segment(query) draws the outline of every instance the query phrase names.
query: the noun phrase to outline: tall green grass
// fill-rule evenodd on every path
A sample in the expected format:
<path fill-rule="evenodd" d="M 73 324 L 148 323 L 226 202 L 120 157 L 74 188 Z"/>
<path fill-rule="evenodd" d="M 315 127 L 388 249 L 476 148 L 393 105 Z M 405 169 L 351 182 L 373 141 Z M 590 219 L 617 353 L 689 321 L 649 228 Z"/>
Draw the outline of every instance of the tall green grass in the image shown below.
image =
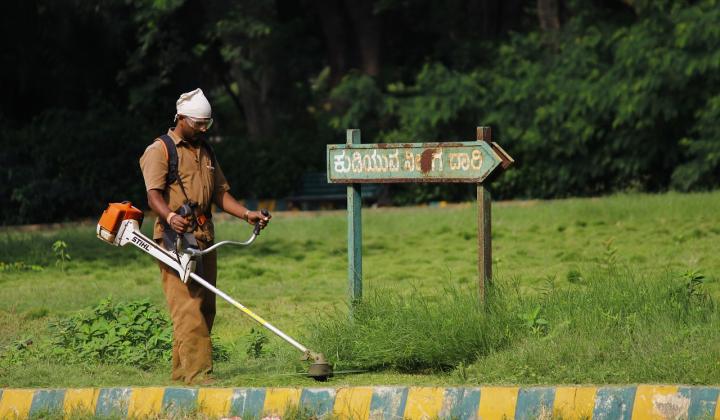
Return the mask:
<path fill-rule="evenodd" d="M 341 311 L 314 324 L 312 338 L 339 366 L 374 370 L 390 368 L 405 372 L 441 372 L 455 369 L 456 378 L 464 382 L 569 383 L 607 382 L 616 383 L 647 381 L 690 383 L 710 383 L 720 377 L 720 313 L 704 286 L 702 274 L 692 271 L 684 275 L 644 278 L 631 270 L 612 265 L 591 267 L 587 275 L 577 272 L 565 285 L 549 278 L 539 293 L 526 293 L 514 282 L 502 282 L 491 289 L 484 306 L 472 294 L 453 288 L 445 288 L 443 293 L 425 294 L 419 293 L 401 294 L 391 291 L 377 291 L 355 308 L 352 317 Z"/>
<path fill-rule="evenodd" d="M 655 382 L 700 384 L 717 383 L 720 376 L 720 312 L 696 272 L 679 275 L 645 276 L 628 269 L 601 268 L 590 272 L 585 280 L 566 288 L 551 284 L 542 294 L 518 298 L 522 308 L 539 306 L 548 322 L 547 335 L 527 334 L 514 344 L 511 351 L 502 351 L 476 361 L 467 374 L 469 379 L 478 382 L 559 383 L 622 383 Z"/>
<path fill-rule="evenodd" d="M 404 294 L 391 290 L 375 291 L 354 308 L 351 317 L 344 311 L 337 311 L 330 316 L 320 316 L 308 330 L 313 332 L 310 341 L 315 342 L 339 367 L 370 369 L 375 370 L 390 368 L 406 372 L 446 371 L 462 363 L 468 363 L 499 349 L 505 348 L 513 339 L 519 320 L 515 318 L 497 289 L 493 289 L 486 305 L 481 307 L 474 293 L 447 285 L 440 294 L 427 295 L 417 290 L 409 294 Z"/>

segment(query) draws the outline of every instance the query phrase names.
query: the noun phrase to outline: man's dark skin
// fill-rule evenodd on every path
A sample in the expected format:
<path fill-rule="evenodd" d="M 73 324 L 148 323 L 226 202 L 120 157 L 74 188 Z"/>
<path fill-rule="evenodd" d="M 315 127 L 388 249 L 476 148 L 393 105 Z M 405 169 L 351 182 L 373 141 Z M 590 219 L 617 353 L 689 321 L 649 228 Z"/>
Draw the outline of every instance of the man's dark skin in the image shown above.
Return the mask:
<path fill-rule="evenodd" d="M 225 191 L 222 197 L 222 209 L 226 212 L 241 219 L 247 218 L 248 222 L 253 225 L 258 224 L 263 228 L 267 225 L 271 217 L 269 214 L 266 218 L 260 211 L 250 211 L 236 200 L 229 192 Z M 197 145 L 202 134 L 207 130 L 206 126 L 201 119 L 197 127 L 194 127 L 192 122 L 185 116 L 179 115 L 176 126 L 173 130 L 174 133 L 191 144 Z M 162 218 L 161 220 L 166 220 L 172 211 L 168 206 L 163 196 L 163 191 L 158 189 L 152 189 L 147 192 L 148 203 L 152 210 Z M 169 222 L 170 226 L 178 233 L 184 233 L 189 225 L 190 221 L 178 215 L 174 215 Z"/>

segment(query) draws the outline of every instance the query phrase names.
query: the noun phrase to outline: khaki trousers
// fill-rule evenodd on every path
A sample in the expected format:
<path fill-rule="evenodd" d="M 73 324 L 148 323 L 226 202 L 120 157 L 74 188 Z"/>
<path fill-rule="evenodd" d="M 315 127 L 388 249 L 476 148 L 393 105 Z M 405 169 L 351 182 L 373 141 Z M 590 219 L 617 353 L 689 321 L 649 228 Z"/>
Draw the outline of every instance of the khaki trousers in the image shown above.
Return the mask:
<path fill-rule="evenodd" d="M 210 335 L 214 321 L 216 310 L 216 295 L 190 279 L 187 285 L 181 281 L 177 273 L 165 264 L 160 263 L 163 289 L 169 309 L 173 327 L 172 379 L 190 384 L 196 379 L 201 379 L 212 371 L 212 349 Z M 216 285 L 217 265 L 217 255 L 214 251 L 202 257 L 202 277 L 212 285 Z"/>

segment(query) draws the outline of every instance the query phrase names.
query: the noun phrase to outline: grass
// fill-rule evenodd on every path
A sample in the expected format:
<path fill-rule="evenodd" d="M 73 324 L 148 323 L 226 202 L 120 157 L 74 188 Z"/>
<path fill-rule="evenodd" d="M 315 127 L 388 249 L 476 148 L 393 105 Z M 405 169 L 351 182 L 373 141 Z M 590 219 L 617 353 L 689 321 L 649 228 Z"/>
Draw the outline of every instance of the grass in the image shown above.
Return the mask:
<path fill-rule="evenodd" d="M 602 271 L 590 274 L 584 283 L 570 288 L 549 288 L 545 294 L 521 301 L 521 307 L 539 307 L 548 324 L 546 333 L 520 335 L 510 351 L 498 352 L 479 360 L 467 369 L 466 376 L 490 382 L 551 383 L 667 383 L 718 384 L 720 376 L 720 313 L 715 305 L 701 289 L 688 288 L 689 280 L 684 276 L 644 277 L 622 270 L 609 273 Z"/>
<path fill-rule="evenodd" d="M 251 248 L 221 249 L 219 259 L 219 287 L 285 331 L 338 362 L 338 367 L 372 368 L 372 372 L 336 377 L 331 384 L 505 384 L 678 382 L 696 384 L 720 384 L 720 324 L 717 307 L 700 296 L 720 297 L 718 242 L 720 238 L 720 192 L 698 194 L 624 195 L 593 199 L 498 203 L 493 207 L 493 255 L 496 290 L 491 311 L 479 311 L 475 303 L 477 247 L 475 209 L 471 204 L 441 208 L 363 209 L 365 303 L 352 324 L 347 321 L 346 227 L 345 213 L 279 214 Z M 169 362 L 146 371 L 111 363 L 62 363 L 42 355 L 49 344 L 48 322 L 92 307 L 108 296 L 116 302 L 146 298 L 164 309 L 157 265 L 138 249 L 110 247 L 94 237 L 94 225 L 88 224 L 34 232 L 0 230 L 0 261 L 12 265 L 0 272 L 0 351 L 5 364 L 0 363 L 0 387 L 61 386 L 169 385 Z M 230 360 L 216 363 L 217 386 L 316 385 L 311 379 L 289 374 L 305 370 L 296 351 L 272 336 L 258 359 L 248 355 L 248 348 L 258 344 L 252 321 L 231 306 L 220 301 L 214 333 L 217 341 L 230 350 Z M 223 219 L 217 225 L 218 239 L 241 239 L 251 234 L 248 224 Z M 64 241 L 72 258 L 61 271 L 51 248 L 57 239 Z M 695 290 L 688 289 L 697 273 L 705 275 Z M 29 340 L 33 343 L 18 350 L 16 344 Z"/>
<path fill-rule="evenodd" d="M 495 290 L 487 300 L 488 304 L 482 308 L 473 293 L 455 288 L 447 287 L 443 296 L 427 295 L 417 292 L 408 295 L 397 292 L 376 292 L 366 297 L 364 302 L 356 307 L 351 320 L 344 311 L 338 311 L 332 316 L 318 319 L 311 341 L 319 343 L 319 348 L 342 368 L 375 370 L 392 369 L 404 372 L 439 372 L 450 371 L 461 363 L 468 364 L 477 358 L 508 347 L 513 340 L 519 320 L 508 307 L 508 302 Z"/>
<path fill-rule="evenodd" d="M 407 296 L 390 293 L 375 294 L 360 305 L 352 321 L 341 315 L 320 321 L 314 338 L 322 349 L 341 365 L 351 368 L 374 369 L 392 368 L 402 372 L 448 372 L 457 383 L 520 383 L 524 384 L 661 382 L 704 384 L 717 383 L 720 376 L 720 313 L 696 272 L 676 277 L 643 278 L 625 269 L 610 266 L 587 273 L 567 287 L 550 280 L 540 293 L 526 295 L 518 291 L 520 285 L 496 285 L 488 297 L 488 305 L 480 308 L 470 294 L 451 288 L 441 297 L 418 294 Z"/>

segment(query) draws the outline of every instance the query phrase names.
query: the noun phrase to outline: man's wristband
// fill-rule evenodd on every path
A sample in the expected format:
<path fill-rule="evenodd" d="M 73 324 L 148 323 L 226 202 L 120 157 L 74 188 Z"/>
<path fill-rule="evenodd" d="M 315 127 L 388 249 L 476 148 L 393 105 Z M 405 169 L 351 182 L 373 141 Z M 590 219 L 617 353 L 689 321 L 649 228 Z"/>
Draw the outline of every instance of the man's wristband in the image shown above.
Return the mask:
<path fill-rule="evenodd" d="M 244 215 L 243 214 L 243 219 L 248 222 L 249 222 L 249 216 L 250 210 L 248 209 L 246 209 L 246 211 Z"/>
<path fill-rule="evenodd" d="M 170 212 L 167 217 L 166 219 L 166 223 L 167 222 L 169 226 L 171 223 L 172 218 L 177 215 L 175 212 Z"/>

